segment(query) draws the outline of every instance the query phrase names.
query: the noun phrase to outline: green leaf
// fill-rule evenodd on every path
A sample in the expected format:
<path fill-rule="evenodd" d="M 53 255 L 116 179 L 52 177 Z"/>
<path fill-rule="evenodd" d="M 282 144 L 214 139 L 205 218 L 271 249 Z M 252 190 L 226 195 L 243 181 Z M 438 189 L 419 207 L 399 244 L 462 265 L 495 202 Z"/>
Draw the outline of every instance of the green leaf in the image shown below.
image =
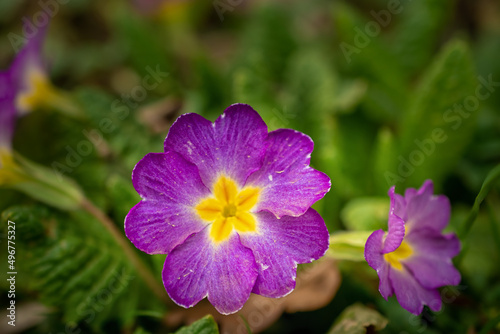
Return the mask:
<path fill-rule="evenodd" d="M 139 15 L 120 3 L 116 3 L 112 11 L 115 27 L 124 46 L 124 51 L 128 53 L 130 60 L 141 77 L 148 75 L 148 67 L 154 70 L 157 66 L 162 71 L 172 72 L 171 63 L 163 46 L 168 44 L 162 43 L 157 29 Z M 162 88 L 166 91 L 167 86 L 174 85 L 170 78 L 167 78 L 157 89 Z"/>
<path fill-rule="evenodd" d="M 296 45 L 291 30 L 292 25 L 291 17 L 287 14 L 282 5 L 275 3 L 269 2 L 260 4 L 253 14 L 253 19 L 246 22 L 248 22 L 241 37 L 241 53 L 238 58 L 239 64 L 245 66 L 249 65 L 250 68 L 258 69 L 262 79 L 266 80 L 272 83 L 280 80 L 283 76 L 285 72 L 286 61 Z"/>
<path fill-rule="evenodd" d="M 317 167 L 328 174 L 332 180 L 332 186 L 341 198 L 348 199 L 357 196 L 362 196 L 371 192 L 372 186 L 372 182 L 373 166 L 371 153 L 374 145 L 372 138 L 376 135 L 375 130 L 370 124 L 359 118 L 357 114 L 348 114 L 329 119 L 328 125 L 331 129 L 322 136 L 328 137 L 322 141 L 326 143 L 322 149 L 318 146 L 312 156 L 314 160 L 314 153 L 319 155 L 318 160 L 323 163 L 317 166 Z"/>
<path fill-rule="evenodd" d="M 233 71 L 232 94 L 233 102 L 243 103 L 251 105 L 261 116 L 271 130 L 278 128 L 280 126 L 275 126 L 277 120 L 280 121 L 280 118 L 276 119 L 275 114 L 276 112 L 273 108 L 271 92 L 271 83 L 267 78 L 262 68 L 260 68 L 255 64 L 251 63 L 237 68 Z"/>
<path fill-rule="evenodd" d="M 78 184 L 71 179 L 61 174 L 56 173 L 51 169 L 33 162 L 18 154 L 12 156 L 8 155 L 3 161 L 4 165 L 0 169 L 0 186 L 7 187 L 20 191 L 37 200 L 44 203 L 62 210 L 73 210 L 79 207 L 83 201 L 84 196 Z"/>
<path fill-rule="evenodd" d="M 403 10 L 399 15 L 396 25 L 393 27 L 394 37 L 391 41 L 391 45 L 395 53 L 401 62 L 402 66 L 409 76 L 413 75 L 428 63 L 435 51 L 435 49 L 442 37 L 442 33 L 448 24 L 450 16 L 454 9 L 454 0 L 446 0 L 437 2 L 433 0 L 425 0 L 417 1 L 405 0 L 401 5 Z"/>
<path fill-rule="evenodd" d="M 114 174 L 107 180 L 106 186 L 110 199 L 113 204 L 114 215 L 117 222 L 123 222 L 126 216 L 132 207 L 136 205 L 141 199 L 140 197 L 133 187 L 132 183 L 130 179 L 126 179 L 118 174 Z"/>
<path fill-rule="evenodd" d="M 432 179 L 436 185 L 440 185 L 447 173 L 454 168 L 471 139 L 475 127 L 478 109 L 469 112 L 462 107 L 463 113 L 455 110 L 469 101 L 478 100 L 475 95 L 476 79 L 467 44 L 455 40 L 447 45 L 424 76 L 416 93 L 414 102 L 406 117 L 401 130 L 401 148 L 397 166 L 390 171 L 399 176 L 398 181 L 406 186 L 419 187 L 425 179 Z"/>
<path fill-rule="evenodd" d="M 398 144 L 394 135 L 389 128 L 383 127 L 385 128 L 380 129 L 375 140 L 374 163 L 373 177 L 376 191 L 377 194 L 386 195 L 389 188 L 396 184 L 389 178 L 387 178 L 387 172 L 395 165 L 397 149 Z"/>
<path fill-rule="evenodd" d="M 281 127 L 290 127 L 298 130 L 312 137 L 315 147 L 311 159 L 311 165 L 315 168 L 321 170 L 331 177 L 335 188 L 345 190 L 340 182 L 345 181 L 343 177 L 341 181 L 335 177 L 341 174 L 342 163 L 339 154 L 344 158 L 343 141 L 336 140 L 343 137 L 337 134 L 337 123 L 334 116 L 339 110 L 339 101 L 334 97 L 340 94 L 337 72 L 330 60 L 326 57 L 319 47 L 313 47 L 306 50 L 302 50 L 293 54 L 287 66 L 287 82 L 284 95 L 284 111 L 276 114 L 281 123 Z M 340 194 L 331 192 L 325 196 L 325 199 L 315 206 L 322 214 L 329 228 L 338 228 L 338 206 L 340 206 Z M 345 87 L 344 94 L 353 96 L 347 98 L 343 103 L 345 108 L 349 108 L 356 98 L 356 92 L 349 95 L 349 91 L 359 89 L 354 85 Z"/>
<path fill-rule="evenodd" d="M 392 121 L 400 115 L 407 105 L 408 96 L 406 79 L 402 70 L 399 59 L 395 54 L 391 53 L 390 49 L 380 37 L 381 30 L 376 34 L 366 32 L 370 29 L 369 22 L 374 22 L 373 17 L 364 17 L 344 2 L 336 2 L 332 12 L 338 37 L 337 46 L 338 44 L 337 54 L 338 64 L 341 69 L 345 69 L 351 76 L 367 78 L 369 83 L 362 106 L 367 116 L 378 121 Z"/>
<path fill-rule="evenodd" d="M 92 143 L 101 156 L 109 158 L 111 157 L 125 162 L 125 171 L 129 172 L 140 159 L 146 154 L 150 152 L 164 151 L 162 144 L 163 140 L 151 135 L 149 131 L 136 120 L 135 109 L 131 107 L 123 101 L 95 88 L 81 87 L 76 93 L 80 103 L 89 117 L 93 126 L 81 132 L 86 140 Z M 130 133 L 138 133 L 138 136 L 131 136 Z"/>
<path fill-rule="evenodd" d="M 211 315 L 208 315 L 203 318 L 195 322 L 189 326 L 183 327 L 176 332 L 176 334 L 218 334 L 219 332 L 217 324 Z"/>
<path fill-rule="evenodd" d="M 335 163 L 334 156 L 334 144 L 333 140 L 334 122 L 333 114 L 335 113 L 336 101 L 332 96 L 338 93 L 338 75 L 326 57 L 316 48 L 298 52 L 291 57 L 287 72 L 288 81 L 286 101 L 282 121 L 284 127 L 291 127 L 305 133 L 311 137 L 315 144 L 315 150 L 312 156 L 312 165 L 328 173 Z"/>
<path fill-rule="evenodd" d="M 364 250 L 366 241 L 373 231 L 354 231 L 348 232 L 342 231 L 334 233 L 330 236 L 330 244 L 328 252 L 328 255 L 333 258 L 340 260 L 361 261 L 365 261 L 364 254 Z"/>
<path fill-rule="evenodd" d="M 363 17 L 349 5 L 344 2 L 336 2 L 332 13 L 336 25 L 339 41 L 339 63 L 355 73 L 359 75 L 366 76 L 373 79 L 396 91 L 404 90 L 404 85 L 405 79 L 402 73 L 399 60 L 395 55 L 390 53 L 390 50 L 377 33 L 374 37 L 367 33 L 367 24 L 374 19 L 370 17 Z M 352 54 L 350 51 L 355 50 Z"/>
<path fill-rule="evenodd" d="M 387 320 L 380 314 L 376 311 L 369 308 L 361 304 L 355 304 L 345 309 L 338 318 L 333 326 L 327 334 L 360 334 L 371 333 L 375 330 L 382 330 L 387 324 Z"/>
<path fill-rule="evenodd" d="M 387 223 L 390 201 L 388 197 L 364 197 L 358 198 L 352 200 L 347 203 L 341 212 L 341 217 L 348 230 L 362 231 L 382 229 L 387 228 Z"/>
<path fill-rule="evenodd" d="M 83 322 L 92 328 L 97 329 L 106 321 L 115 320 L 122 324 L 129 324 L 137 308 L 139 294 L 143 293 L 140 280 L 125 256 L 106 231 L 91 217 L 84 213 L 76 212 L 71 216 L 52 213 L 46 209 L 37 207 L 13 207 L 3 212 L 2 217 L 16 222 L 16 228 L 22 237 L 15 241 L 20 251 L 16 256 L 19 274 L 29 276 L 30 290 L 37 291 L 40 301 L 59 310 L 65 323 L 76 324 Z"/>

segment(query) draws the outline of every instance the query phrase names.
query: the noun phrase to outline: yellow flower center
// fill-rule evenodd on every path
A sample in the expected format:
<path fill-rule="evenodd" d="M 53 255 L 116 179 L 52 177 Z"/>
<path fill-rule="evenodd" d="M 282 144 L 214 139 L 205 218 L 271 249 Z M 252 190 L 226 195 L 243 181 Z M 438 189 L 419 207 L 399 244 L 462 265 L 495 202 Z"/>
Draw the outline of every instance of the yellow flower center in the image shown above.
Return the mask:
<path fill-rule="evenodd" d="M 413 251 L 409 244 L 403 240 L 403 241 L 399 247 L 394 251 L 390 253 L 384 254 L 384 257 L 387 262 L 394 268 L 398 270 L 402 270 L 403 268 L 401 261 L 409 257 L 413 254 Z"/>
<path fill-rule="evenodd" d="M 240 190 L 231 178 L 221 175 L 214 185 L 213 194 L 215 196 L 203 199 L 195 208 L 199 216 L 204 220 L 212 223 L 210 230 L 210 237 L 216 242 L 226 241 L 233 229 L 239 232 L 255 232 L 257 229 L 257 223 L 255 217 L 250 211 L 257 203 L 259 197 L 260 189 L 255 187 L 246 187 Z"/>
<path fill-rule="evenodd" d="M 38 107 L 47 105 L 51 99 L 56 99 L 58 95 L 51 83 L 47 78 L 45 74 L 41 70 L 37 69 L 30 69 L 28 75 L 29 88 L 24 91 L 20 92 L 17 98 L 16 103 L 18 108 L 24 111 L 32 111 Z"/>

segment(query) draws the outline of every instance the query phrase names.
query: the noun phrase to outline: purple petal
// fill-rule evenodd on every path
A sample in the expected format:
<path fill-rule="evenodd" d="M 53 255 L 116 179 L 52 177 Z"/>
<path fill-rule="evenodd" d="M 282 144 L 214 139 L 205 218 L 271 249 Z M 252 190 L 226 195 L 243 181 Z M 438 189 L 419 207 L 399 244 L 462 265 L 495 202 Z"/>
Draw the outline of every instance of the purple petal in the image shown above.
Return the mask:
<path fill-rule="evenodd" d="M 388 194 L 390 198 L 390 214 L 391 212 L 404 220 L 408 219 L 407 218 L 406 213 L 406 201 L 404 197 L 399 194 L 395 193 L 395 188 L 393 185 L 388 192 Z"/>
<path fill-rule="evenodd" d="M 431 256 L 441 258 L 445 257 L 447 258 L 451 258 L 457 255 L 460 251 L 460 242 L 455 234 L 448 234 L 444 235 L 433 230 L 427 229 L 422 229 L 420 230 L 411 230 L 406 237 L 406 240 L 417 253 L 427 253 Z"/>
<path fill-rule="evenodd" d="M 196 114 L 186 114 L 179 117 L 170 129 L 164 144 L 165 151 L 175 151 L 179 153 L 186 159 L 197 166 L 201 177 L 206 186 L 211 189 L 213 184 L 220 175 L 224 174 L 234 180 L 240 185 L 244 185 L 249 175 L 261 167 L 264 154 L 266 149 L 267 127 L 257 112 L 247 105 L 241 104 L 234 104 L 226 109 L 224 113 L 213 123 Z"/>
<path fill-rule="evenodd" d="M 448 285 L 458 285 L 461 279 L 461 275 L 453 265 L 449 259 L 441 259 L 433 257 L 428 257 L 423 255 L 421 256 L 414 256 L 404 261 L 402 261 L 406 267 L 410 270 L 418 282 L 424 287 L 429 289 L 433 289 Z"/>
<path fill-rule="evenodd" d="M 205 198 L 211 194 L 201 181 L 197 167 L 187 161 L 180 155 L 174 152 L 168 152 L 166 153 L 150 153 L 138 162 L 133 171 L 132 176 L 132 181 L 135 189 L 140 194 L 142 198 L 148 201 L 160 201 L 163 203 L 173 203 L 192 206 L 198 203 L 201 198 Z"/>
<path fill-rule="evenodd" d="M 12 145 L 12 139 L 15 125 L 16 121 L 15 96 L 16 92 L 11 79 L 10 73 L 6 72 L 1 72 L 0 75 L 0 148 L 6 148 L 10 150 Z"/>
<path fill-rule="evenodd" d="M 240 310 L 249 297 L 258 274 L 257 266 L 252 251 L 241 244 L 238 235 L 234 232 L 229 239 L 219 244 L 214 244 L 208 235 L 209 226 L 202 231 L 192 235 L 183 243 L 173 249 L 166 259 L 163 271 L 163 282 L 170 297 L 179 305 L 187 308 L 196 304 L 206 296 L 215 308 L 222 314 L 230 314 Z"/>
<path fill-rule="evenodd" d="M 331 184 L 329 177 L 325 174 L 309 167 L 310 157 L 314 144 L 310 137 L 302 133 L 289 129 L 280 129 L 270 133 L 268 138 L 269 146 L 266 152 L 262 168 L 249 177 L 247 184 L 263 188 L 256 211 L 269 210 L 278 217 L 287 216 L 299 216 L 306 212 L 314 202 L 322 198 L 330 190 Z"/>
<path fill-rule="evenodd" d="M 168 202 L 156 201 L 141 201 L 129 211 L 125 220 L 125 233 L 129 240 L 139 249 L 149 254 L 167 254 L 176 246 L 184 241 L 190 235 L 203 229 L 206 225 L 192 209 L 191 207 Z"/>
<path fill-rule="evenodd" d="M 393 295 L 393 289 L 390 283 L 389 276 L 388 277 L 390 268 L 388 264 L 385 260 L 382 251 L 383 245 L 383 241 L 385 233 L 383 230 L 377 230 L 370 235 L 365 245 L 365 250 L 364 252 L 365 258 L 369 265 L 375 270 L 376 270 L 379 277 L 379 290 L 382 296 L 387 300 L 389 296 Z"/>
<path fill-rule="evenodd" d="M 457 237 L 453 234 L 447 235 L 442 235 L 438 232 L 429 229 L 425 230 L 421 230 L 411 233 L 407 239 L 415 254 L 402 262 L 410 270 L 421 285 L 427 288 L 436 288 L 447 285 L 459 285 L 461 278 L 460 272 L 452 265 L 451 258 L 459 253 L 460 249 L 460 243 Z"/>
<path fill-rule="evenodd" d="M 401 270 L 397 270 L 393 268 L 389 268 L 389 278 L 398 301 L 401 306 L 408 311 L 416 315 L 421 313 L 424 305 L 428 305 L 432 311 L 439 311 L 442 303 L 438 290 L 434 289 L 427 289 L 421 286 L 411 273 L 405 269 Z"/>
<path fill-rule="evenodd" d="M 28 41 L 21 51 L 20 50 L 10 68 L 9 71 L 15 85 L 16 94 L 29 88 L 31 81 L 29 76 L 33 71 L 37 71 L 41 73 L 46 73 L 46 66 L 42 57 L 43 46 L 48 25 L 46 26 L 40 27 L 34 36 L 28 39 Z M 18 110 L 19 113 L 24 113 L 28 110 Z"/>
<path fill-rule="evenodd" d="M 389 253 L 395 251 L 401 244 L 404 238 L 405 234 L 405 225 L 402 219 L 390 212 L 388 223 L 388 231 L 385 239 L 384 244 L 382 251 L 383 254 Z"/>
<path fill-rule="evenodd" d="M 271 213 L 265 211 L 255 214 L 258 222 L 258 233 L 240 233 L 241 243 L 252 250 L 259 268 L 259 274 L 252 292 L 267 297 L 281 297 L 291 292 L 295 288 L 296 269 L 298 263 L 307 263 L 322 257 L 328 248 L 329 240 L 329 234 L 322 218 L 314 209 L 309 209 L 305 214 L 299 217 L 292 217 L 288 216 L 278 219 Z"/>
<path fill-rule="evenodd" d="M 443 230 L 448 224 L 450 217 L 451 208 L 448 198 L 442 195 L 434 196 L 433 193 L 432 181 L 426 181 L 420 190 L 407 198 L 405 197 L 407 205 L 406 210 L 407 219 L 405 224 L 409 230 L 416 229 L 424 229 L 428 228 L 437 231 Z"/>
<path fill-rule="evenodd" d="M 166 153 L 151 153 L 147 155 L 135 166 L 132 176 L 134 187 L 143 199 L 128 214 L 125 220 L 125 233 L 132 243 L 141 250 L 150 254 L 166 254 L 174 247 L 185 240 L 190 234 L 200 231 L 205 225 L 193 210 L 193 206 L 210 193 L 201 181 L 196 167 L 182 158 L 179 154 L 172 152 Z"/>

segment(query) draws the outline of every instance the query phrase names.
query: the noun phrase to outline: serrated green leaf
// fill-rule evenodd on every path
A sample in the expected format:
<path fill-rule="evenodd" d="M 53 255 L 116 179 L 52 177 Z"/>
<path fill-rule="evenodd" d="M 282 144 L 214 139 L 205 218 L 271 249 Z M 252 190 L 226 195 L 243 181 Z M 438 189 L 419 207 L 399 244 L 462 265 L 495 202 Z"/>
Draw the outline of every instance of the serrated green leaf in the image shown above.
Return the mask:
<path fill-rule="evenodd" d="M 211 315 L 208 315 L 203 318 L 195 322 L 189 326 L 184 327 L 178 330 L 175 334 L 218 334 L 219 332 L 217 324 Z"/>
<path fill-rule="evenodd" d="M 327 334 L 364 334 L 369 332 L 367 328 L 371 327 L 377 330 L 383 329 L 387 324 L 387 320 L 380 313 L 361 304 L 355 304 L 350 306 L 343 311 L 336 321 L 334 325 Z"/>
<path fill-rule="evenodd" d="M 38 206 L 30 208 L 19 206 L 15 206 L 9 208 L 2 212 L 2 221 L 6 222 L 9 221 L 13 221 L 18 235 L 22 235 L 21 242 L 33 245 L 39 244 L 47 232 L 45 227 L 39 223 L 40 221 L 44 221 L 48 219 L 49 215 L 49 211 L 46 207 Z M 0 224 L 0 230 L 7 235 L 7 224 Z"/>
<path fill-rule="evenodd" d="M 18 253 L 19 272 L 30 276 L 30 289 L 37 291 L 41 302 L 56 308 L 62 313 L 63 321 L 70 324 L 76 324 L 83 321 L 90 327 L 96 329 L 105 321 L 116 319 L 122 323 L 130 322 L 131 317 L 137 309 L 138 301 L 136 293 L 140 288 L 130 289 L 130 285 L 135 283 L 137 275 L 121 250 L 99 224 L 86 214 L 74 214 L 70 216 L 52 213 L 46 209 L 37 207 L 14 207 L 5 211 L 2 216 L 15 221 L 19 234 L 31 230 L 32 236 L 28 233 L 21 239 L 16 241 L 23 251 Z M 125 294 L 130 300 L 134 303 L 124 303 L 122 298 Z"/>

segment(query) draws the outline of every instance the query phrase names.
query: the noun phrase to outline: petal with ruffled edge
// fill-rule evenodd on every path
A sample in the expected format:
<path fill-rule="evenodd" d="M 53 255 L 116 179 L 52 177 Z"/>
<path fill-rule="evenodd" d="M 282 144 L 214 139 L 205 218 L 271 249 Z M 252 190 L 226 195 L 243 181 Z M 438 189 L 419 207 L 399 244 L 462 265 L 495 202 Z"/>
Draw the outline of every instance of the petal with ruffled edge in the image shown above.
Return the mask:
<path fill-rule="evenodd" d="M 433 195 L 433 181 L 427 180 L 418 191 L 408 189 L 405 193 L 406 208 L 405 209 L 407 219 L 404 223 L 408 229 L 431 229 L 437 231 L 443 230 L 448 224 L 450 217 L 451 208 L 448 198 L 442 195 Z"/>
<path fill-rule="evenodd" d="M 125 234 L 138 249 L 150 254 L 166 254 L 174 247 L 186 239 L 190 234 L 200 231 L 206 224 L 195 213 L 193 207 L 200 199 L 210 195 L 209 190 L 205 187 L 200 178 L 196 166 L 188 162 L 175 152 L 148 154 L 135 166 L 132 176 L 134 187 L 143 199 L 130 211 L 125 220 Z"/>
<path fill-rule="evenodd" d="M 211 303 L 221 314 L 230 314 L 240 310 L 249 297 L 258 274 L 257 266 L 252 251 L 241 244 L 238 234 L 233 232 L 227 240 L 218 244 L 213 243 L 209 235 L 209 226 L 203 230 L 190 236 L 186 241 L 173 249 L 166 259 L 162 275 L 165 288 L 171 299 L 179 305 L 187 308 L 193 306 L 206 296 Z"/>
<path fill-rule="evenodd" d="M 391 196 L 391 206 L 388 221 L 388 231 L 384 241 L 384 245 L 381 253 L 389 253 L 395 251 L 401 244 L 405 236 L 405 224 L 403 220 L 395 214 L 393 209 L 395 204 L 393 199 Z M 389 191 L 389 195 L 391 194 L 391 190 L 394 192 L 394 187 Z"/>
<path fill-rule="evenodd" d="M 414 251 L 414 255 L 401 261 L 412 273 L 421 285 L 429 289 L 436 288 L 447 285 L 459 285 L 461 277 L 459 272 L 453 265 L 451 258 L 459 253 L 460 249 L 460 243 L 457 237 L 453 234 L 443 235 L 433 230 L 427 229 L 423 230 L 412 231 L 405 239 Z"/>
<path fill-rule="evenodd" d="M 370 235 L 366 242 L 365 247 L 364 255 L 366 260 L 371 267 L 376 270 L 379 277 L 379 290 L 382 296 L 387 300 L 394 292 L 389 279 L 389 264 L 385 260 L 382 251 L 385 232 L 382 230 L 377 230 Z"/>
<path fill-rule="evenodd" d="M 325 174 L 309 167 L 310 157 L 314 144 L 311 138 L 304 134 L 290 129 L 280 129 L 270 133 L 268 138 L 269 146 L 266 152 L 262 168 L 249 177 L 247 185 L 256 186 L 262 188 L 256 211 L 269 210 L 279 218 L 285 216 L 299 216 L 305 213 L 311 206 L 315 202 L 322 198 L 330 190 L 331 184 L 329 177 Z"/>
<path fill-rule="evenodd" d="M 405 269 L 401 270 L 396 270 L 392 268 L 389 268 L 389 279 L 394 290 L 397 300 L 402 307 L 413 314 L 417 315 L 421 313 L 424 305 L 428 305 L 432 311 L 439 311 L 442 304 L 439 291 L 435 289 L 427 289 L 421 286 L 411 273 Z"/>
<path fill-rule="evenodd" d="M 305 214 L 299 217 L 286 216 L 278 220 L 271 212 L 264 211 L 255 214 L 258 223 L 258 233 L 240 233 L 241 243 L 252 250 L 259 268 L 259 274 L 252 292 L 267 297 L 281 297 L 291 292 L 295 286 L 297 263 L 307 263 L 322 257 L 328 249 L 329 241 L 329 234 L 322 218 L 314 209 L 309 209 Z"/>
<path fill-rule="evenodd" d="M 221 116 L 213 123 L 196 114 L 186 114 L 179 117 L 170 129 L 164 143 L 164 151 L 175 151 L 179 153 L 187 160 L 193 163 L 198 167 L 200 175 L 205 185 L 211 189 L 217 178 L 222 174 L 230 177 L 240 185 L 244 185 L 249 175 L 261 167 L 266 148 L 267 127 L 258 113 L 249 106 L 244 104 L 234 104 L 227 108 Z"/>

